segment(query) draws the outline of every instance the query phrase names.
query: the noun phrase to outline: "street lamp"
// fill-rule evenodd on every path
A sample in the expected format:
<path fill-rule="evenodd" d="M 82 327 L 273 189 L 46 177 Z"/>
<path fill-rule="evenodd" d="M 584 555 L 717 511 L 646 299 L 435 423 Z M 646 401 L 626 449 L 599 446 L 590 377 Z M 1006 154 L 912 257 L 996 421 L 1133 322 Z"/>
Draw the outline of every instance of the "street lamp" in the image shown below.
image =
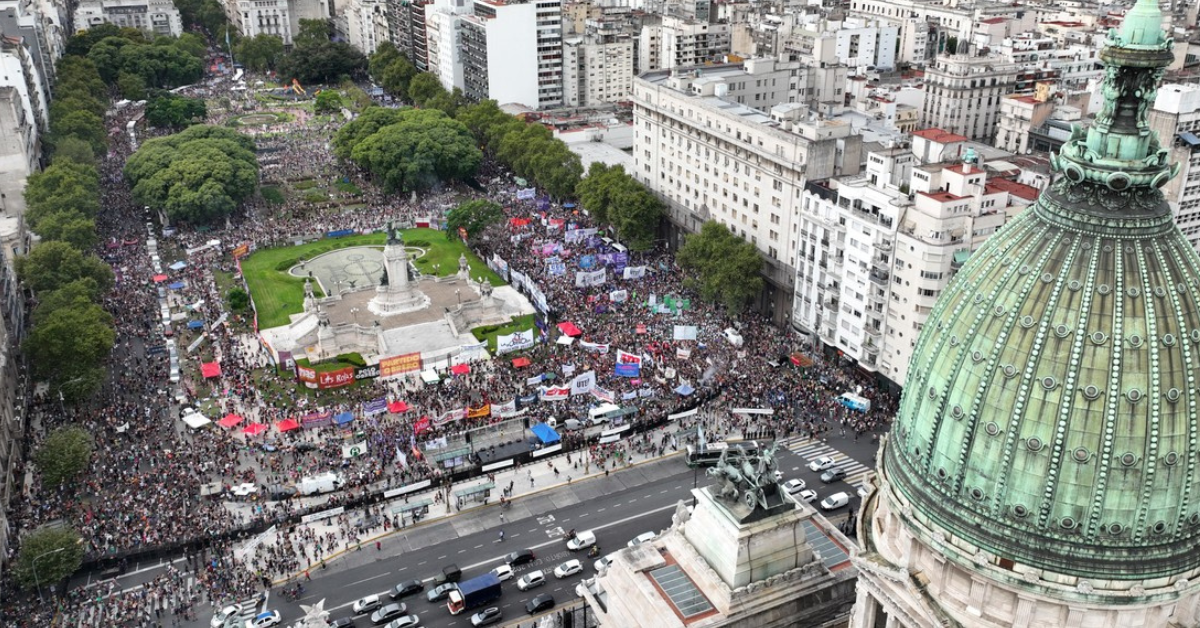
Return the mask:
<path fill-rule="evenodd" d="M 43 553 L 35 557 L 32 562 L 32 568 L 35 581 L 35 586 L 37 589 L 39 597 L 39 601 L 44 604 L 44 600 L 40 586 L 40 581 L 37 569 L 37 561 L 44 557 L 74 548 L 71 546 L 67 546 L 54 549 Z M 76 540 L 75 548 L 83 543 L 83 539 L 81 538 Z"/>
<path fill-rule="evenodd" d="M 358 313 L 360 312 L 360 308 L 355 307 L 350 309 L 350 313 L 354 316 L 356 326 L 359 325 L 359 320 Z"/>
<path fill-rule="evenodd" d="M 456 298 L 458 303 L 461 307 L 461 294 L 460 289 L 456 288 L 455 290 Z"/>

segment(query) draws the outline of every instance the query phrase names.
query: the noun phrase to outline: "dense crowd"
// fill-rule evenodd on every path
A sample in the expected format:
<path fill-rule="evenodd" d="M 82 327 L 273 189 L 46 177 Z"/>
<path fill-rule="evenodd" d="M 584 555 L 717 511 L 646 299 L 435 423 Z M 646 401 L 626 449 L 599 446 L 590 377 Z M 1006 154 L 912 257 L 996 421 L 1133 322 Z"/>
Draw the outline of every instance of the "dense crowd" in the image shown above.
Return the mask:
<path fill-rule="evenodd" d="M 232 508 L 219 499 L 201 497 L 202 484 L 289 483 L 316 472 L 339 468 L 349 480 L 349 489 L 332 501 L 352 499 L 368 486 L 395 486 L 440 476 L 438 468 L 417 457 L 399 461 L 395 451 L 489 423 L 486 417 L 436 425 L 418 435 L 414 422 L 420 416 L 530 394 L 529 374 L 596 371 L 598 387 L 611 391 L 620 404 L 636 404 L 640 416 L 663 414 L 687 402 L 674 390 L 685 383 L 699 396 L 717 394 L 701 419 L 716 438 L 761 429 L 816 437 L 835 430 L 866 435 L 894 413 L 894 400 L 851 372 L 813 355 L 814 365 L 800 370 L 788 365 L 786 355 L 802 347 L 802 340 L 751 312 L 736 318 L 688 293 L 681 282 L 682 272 L 666 252 L 632 254 L 627 264 L 647 269 L 643 278 L 626 280 L 611 270 L 604 286 L 576 288 L 574 272 L 580 256 L 613 252 L 603 244 L 563 243 L 565 229 L 594 227 L 585 213 L 542 199 L 518 201 L 514 178 L 490 162 L 481 174 L 485 192 L 436 189 L 415 198 L 384 194 L 352 166 L 336 164 L 329 150 L 334 124 L 306 125 L 298 121 L 294 130 L 260 137 L 264 181 L 319 179 L 339 201 L 330 181 L 343 179 L 364 190 L 351 204 L 316 209 L 296 201 L 274 206 L 258 200 L 228 224 L 202 234 L 185 228 L 158 243 L 163 265 L 182 259 L 187 268 L 165 272 L 184 287 L 172 289 L 154 281 L 146 223 L 154 218 L 136 204 L 120 172 L 132 149 L 123 132 L 115 134 L 102 166 L 103 210 L 97 221 L 103 243 L 98 253 L 112 265 L 118 279 L 104 306 L 116 315 L 118 341 L 111 360 L 111 377 L 95 400 L 63 409 L 57 396 L 46 392 L 29 407 L 35 451 L 43 435 L 64 424 L 86 424 L 97 440 L 92 465 L 76 485 L 53 492 L 42 488 L 35 473 L 13 505 L 12 535 L 57 520 L 81 530 L 89 556 L 101 556 L 206 538 L 258 518 L 286 517 L 295 507 L 291 501 L 258 502 L 251 508 Z M 573 346 L 543 341 L 527 352 L 532 367 L 518 371 L 500 360 L 473 365 L 472 372 L 431 388 L 412 377 L 309 395 L 274 370 L 260 341 L 237 324 L 212 326 L 203 348 L 194 355 L 182 350 L 185 404 L 213 398 L 222 410 L 268 424 L 312 411 L 360 412 L 362 403 L 383 396 L 408 403 L 412 412 L 357 418 L 352 429 L 366 434 L 367 454 L 351 459 L 342 458 L 343 429 L 334 426 L 254 437 L 219 428 L 191 432 L 175 421 L 167 355 L 146 350 L 163 343 L 159 299 L 191 310 L 187 317 L 212 322 L 228 311 L 216 274 L 237 272 L 229 249 L 244 243 L 263 249 L 336 229 L 377 230 L 390 221 L 405 224 L 435 216 L 466 194 L 481 195 L 502 204 L 512 221 L 490 227 L 477 254 L 486 260 L 496 255 L 537 282 L 560 321 L 573 321 L 584 334 Z M 173 569 L 130 596 L 103 587 L 75 590 L 61 603 L 112 625 L 164 625 L 195 612 L 195 606 L 254 593 L 259 574 L 282 574 L 320 558 L 331 547 L 356 542 L 358 533 L 344 529 L 340 539 L 286 535 L 246 566 L 234 561 L 227 545 L 217 543 L 185 557 L 199 587 L 186 587 L 182 572 Z M 618 465 L 632 449 L 659 453 L 684 444 L 665 434 L 591 449 L 563 467 Z M 55 608 L 28 605 L 6 588 L 0 625 L 46 626 Z M 529 419 L 585 417 L 592 395 L 531 406 Z M 875 405 L 870 413 L 849 412 L 835 402 L 836 393 L 861 387 Z M 218 380 L 199 381 L 185 363 L 201 354 L 218 359 L 224 372 Z M 639 378 L 615 376 L 614 361 L 617 348 L 645 358 Z M 688 308 L 668 314 L 651 311 L 650 296 L 688 299 Z M 546 243 L 558 243 L 567 272 L 554 276 L 542 252 Z M 674 325 L 697 325 L 698 341 L 673 340 Z M 110 128 L 122 130 L 137 110 L 124 109 L 108 120 Z M 730 414 L 734 407 L 775 409 L 773 416 Z M 724 335 L 732 327 L 744 341 L 736 347 Z M 222 246 L 185 254 L 215 238 Z M 616 289 L 628 292 L 624 302 L 610 298 Z M 589 349 L 587 343 L 609 346 L 606 352 Z"/>

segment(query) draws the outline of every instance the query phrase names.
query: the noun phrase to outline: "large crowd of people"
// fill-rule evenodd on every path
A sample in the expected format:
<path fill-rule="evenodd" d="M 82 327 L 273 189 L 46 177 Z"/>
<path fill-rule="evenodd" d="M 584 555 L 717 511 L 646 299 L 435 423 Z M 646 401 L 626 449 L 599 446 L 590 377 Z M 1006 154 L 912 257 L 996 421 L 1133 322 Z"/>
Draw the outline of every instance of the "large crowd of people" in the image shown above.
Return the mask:
<path fill-rule="evenodd" d="M 314 473 L 338 468 L 350 484 L 332 503 L 359 495 L 369 487 L 394 486 L 439 477 L 440 469 L 418 457 L 399 460 L 396 451 L 489 423 L 489 416 L 416 428 L 417 419 L 453 408 L 503 402 L 537 389 L 526 381 L 532 373 L 557 373 L 561 382 L 590 369 L 596 372 L 596 385 L 643 416 L 663 414 L 687 401 L 675 390 L 685 384 L 708 401 L 704 417 L 715 438 L 761 429 L 815 437 L 834 431 L 870 434 L 894 413 L 895 400 L 852 371 L 810 353 L 813 365 L 798 370 L 779 358 L 802 347 L 802 339 L 750 312 L 735 317 L 687 292 L 672 256 L 660 251 L 630 255 L 627 265 L 646 268 L 642 278 L 624 279 L 610 267 L 606 284 L 580 288 L 574 283 L 581 256 L 614 253 L 609 245 L 591 240 L 565 243 L 565 230 L 596 227 L 585 213 L 542 199 L 518 200 L 514 178 L 490 161 L 479 175 L 485 191 L 438 189 L 415 196 L 384 194 L 353 166 L 336 163 L 329 149 L 335 123 L 297 120 L 293 130 L 259 137 L 264 182 L 316 179 L 338 200 L 332 182 L 345 180 L 364 190 L 351 204 L 316 208 L 293 198 L 278 206 L 257 199 L 238 217 L 203 233 L 184 227 L 165 238 L 147 228 L 154 217 L 136 203 L 120 171 L 133 149 L 123 131 L 137 110 L 125 109 L 108 119 L 117 132 L 101 165 L 103 209 L 97 220 L 103 243 L 97 252 L 113 266 L 118 279 L 104 306 L 115 315 L 118 337 L 111 359 L 110 378 L 95 399 L 63 409 L 57 396 L 49 393 L 31 401 L 31 452 L 52 429 L 73 423 L 87 426 L 97 440 L 91 466 L 75 484 L 52 492 L 42 486 L 32 466 L 12 507 L 12 536 L 56 520 L 81 531 L 88 556 L 101 557 L 206 539 L 258 519 L 286 517 L 296 509 L 292 501 L 259 499 L 251 509 L 229 507 L 222 498 L 201 497 L 204 484 L 287 484 Z M 310 394 L 277 370 L 256 337 L 237 324 L 209 326 L 205 345 L 194 354 L 181 349 L 184 404 L 214 399 L 221 409 L 266 424 L 316 411 L 355 412 L 352 430 L 365 433 L 366 454 L 343 459 L 341 426 L 251 436 L 217 427 L 192 432 L 176 419 L 168 355 L 147 349 L 164 344 L 159 299 L 209 323 L 229 312 L 217 273 L 237 273 L 229 250 L 241 244 L 264 249 L 336 229 L 377 230 L 390 222 L 408 224 L 437 215 L 464 195 L 484 196 L 503 205 L 509 221 L 490 227 L 475 252 L 483 259 L 498 257 L 539 284 L 558 321 L 572 321 L 583 333 L 570 347 L 553 341 L 556 331 L 524 353 L 532 366 L 518 370 L 499 360 L 475 364 L 469 374 L 452 377 L 434 388 L 413 377 Z M 224 541 L 187 553 L 185 562 L 131 595 L 104 586 L 73 590 L 55 606 L 31 604 L 5 582 L 0 605 L 0 625 L 45 626 L 59 608 L 112 625 L 169 625 L 196 612 L 196 606 L 253 593 L 263 574 L 282 575 L 321 553 L 322 539 L 283 535 L 279 547 L 260 553 L 253 564 L 239 564 Z M 680 438 L 645 436 L 617 446 L 594 446 L 586 453 L 588 465 L 614 464 L 632 448 L 659 453 L 685 444 Z M 530 406 L 528 420 L 586 416 L 592 394 Z M 362 417 L 362 403 L 381 397 L 407 402 L 410 412 Z M 849 412 L 835 401 L 836 393 L 858 388 L 875 403 L 870 413 Z M 187 265 L 158 284 L 147 243 L 156 237 L 163 266 L 179 259 Z M 613 363 L 618 349 L 644 358 L 639 377 L 616 376 Z M 220 360 L 221 378 L 201 380 L 195 363 L 200 354 Z M 687 305 L 662 314 L 648 304 L 652 296 L 660 302 L 667 296 Z M 675 325 L 697 326 L 697 340 L 674 340 Z M 730 414 L 734 408 L 774 408 L 774 415 Z M 551 249 L 567 270 L 556 275 L 544 252 Z M 724 330 L 736 329 L 742 343 L 730 343 Z M 186 254 L 214 239 L 222 245 Z M 140 137 L 158 133 L 138 125 Z M 611 298 L 617 290 L 627 291 L 626 300 Z"/>

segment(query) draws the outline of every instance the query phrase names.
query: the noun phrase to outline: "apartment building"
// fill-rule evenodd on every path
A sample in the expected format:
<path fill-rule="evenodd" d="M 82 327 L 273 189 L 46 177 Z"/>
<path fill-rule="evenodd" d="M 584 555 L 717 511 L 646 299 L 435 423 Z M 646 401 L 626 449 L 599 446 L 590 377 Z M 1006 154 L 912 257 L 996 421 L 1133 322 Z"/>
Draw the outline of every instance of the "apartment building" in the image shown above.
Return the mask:
<path fill-rule="evenodd" d="M 1002 98 L 1014 91 L 1018 72 L 1018 65 L 996 57 L 981 57 L 955 54 L 938 56 L 935 64 L 926 69 L 925 77 L 927 94 L 919 118 L 921 127 L 935 127 L 976 140 L 991 142 L 995 135 Z"/>
<path fill-rule="evenodd" d="M 430 71 L 428 56 L 427 24 L 426 19 L 427 8 L 433 4 L 433 0 L 405 0 L 398 2 L 387 2 L 386 7 L 386 18 L 390 40 L 398 51 L 406 55 L 418 70 L 422 72 Z M 465 0 L 460 3 L 466 5 Z"/>
<path fill-rule="evenodd" d="M 332 18 L 330 0 L 225 0 L 224 7 L 228 19 L 244 37 L 254 37 L 260 34 L 274 35 L 281 38 L 286 46 L 292 46 L 293 36 L 300 32 L 300 20 L 304 19 L 327 20 Z"/>
<path fill-rule="evenodd" d="M 563 105 L 563 52 L 561 0 L 538 0 L 534 2 L 508 2 L 493 0 L 474 0 L 472 13 L 462 17 L 459 23 L 459 52 L 462 64 L 463 90 L 467 97 L 475 100 L 494 99 L 500 104 L 515 103 L 534 109 L 555 108 Z"/>
<path fill-rule="evenodd" d="M 1034 95 L 1016 94 L 1005 96 L 1001 101 L 1000 113 L 994 145 L 999 148 L 1013 153 L 1022 155 L 1032 152 L 1031 131 L 1040 127 L 1050 118 L 1056 106 L 1050 99 L 1051 83 L 1040 83 Z"/>
<path fill-rule="evenodd" d="M 767 285 L 755 306 L 783 325 L 790 317 L 799 232 L 798 207 L 805 181 L 857 173 L 860 167 L 862 140 L 845 121 L 825 120 L 799 103 L 749 105 L 755 93 L 783 87 L 762 84 L 763 77 L 778 70 L 774 62 L 719 65 L 642 74 L 634 82 L 634 175 L 666 203 L 670 227 L 668 246 L 679 247 L 683 234 L 696 232 L 706 220 L 716 220 L 757 247 L 764 256 Z"/>
<path fill-rule="evenodd" d="M 471 13 L 473 6 L 469 0 L 435 0 L 424 7 L 425 35 L 427 50 L 427 71 L 437 76 L 446 90 L 451 91 L 456 88 L 464 89 L 464 66 L 462 58 L 463 47 L 461 40 L 462 20 Z"/>
<path fill-rule="evenodd" d="M 1162 145 L 1171 151 L 1170 161 L 1181 165 L 1180 173 L 1161 188 L 1174 211 L 1176 223 L 1195 249 L 1200 252 L 1200 84 L 1165 84 L 1160 86 L 1154 105 L 1148 116 L 1150 127 L 1156 132 Z"/>
<path fill-rule="evenodd" d="M 687 67 L 713 62 L 723 62 L 731 49 L 731 27 L 725 23 L 713 23 L 677 16 L 667 15 L 662 18 L 661 25 L 651 27 L 652 31 L 650 38 L 643 37 L 643 45 L 655 45 L 654 32 L 660 33 L 657 38 L 658 51 L 657 55 L 649 54 L 650 59 L 657 56 L 659 65 L 645 68 L 648 70 Z"/>
<path fill-rule="evenodd" d="M 179 37 L 183 32 L 180 14 L 171 0 L 87 0 L 78 4 L 74 14 L 74 25 L 77 30 L 84 31 L 101 24 L 109 23 L 124 28 L 136 29 L 152 37 L 161 36 Z"/>
<path fill-rule="evenodd" d="M 567 37 L 563 42 L 563 71 L 564 75 L 563 92 L 564 105 L 568 107 L 586 107 L 608 102 L 615 102 L 628 99 L 634 75 L 634 40 L 631 36 L 604 38 L 588 35 Z"/>

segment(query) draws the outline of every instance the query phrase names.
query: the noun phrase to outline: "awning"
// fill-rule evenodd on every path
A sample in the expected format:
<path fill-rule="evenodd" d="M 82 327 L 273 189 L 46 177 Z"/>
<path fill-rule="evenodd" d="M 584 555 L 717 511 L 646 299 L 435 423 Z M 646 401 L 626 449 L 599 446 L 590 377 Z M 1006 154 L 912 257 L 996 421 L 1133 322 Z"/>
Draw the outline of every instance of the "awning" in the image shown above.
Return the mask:
<path fill-rule="evenodd" d="M 462 375 L 470 373 L 470 366 L 466 364 L 456 364 L 451 369 L 451 373 L 455 375 Z"/>
<path fill-rule="evenodd" d="M 574 337 L 566 335 L 560 335 L 556 341 L 556 344 L 569 346 L 574 343 L 575 339 Z"/>
<path fill-rule="evenodd" d="M 204 378 L 211 378 L 221 376 L 221 369 L 218 362 L 214 361 L 215 362 L 202 363 L 201 367 L 201 371 Z"/>
<path fill-rule="evenodd" d="M 168 276 L 164 274 L 157 274 L 152 277 L 152 280 L 156 283 L 160 283 L 166 281 L 168 278 Z"/>
<path fill-rule="evenodd" d="M 1190 132 L 1183 132 L 1178 134 L 1178 138 L 1190 146 L 1195 147 L 1200 146 L 1200 137 L 1198 137 L 1194 134 Z"/>
<path fill-rule="evenodd" d="M 264 432 L 269 429 L 267 425 L 260 423 L 254 423 L 249 425 L 248 425 L 242 430 L 244 434 L 253 436 Z"/>
<path fill-rule="evenodd" d="M 688 396 L 694 393 L 695 389 L 691 386 L 687 384 L 683 384 L 673 391 L 682 396 Z"/>
<path fill-rule="evenodd" d="M 396 414 L 402 413 L 408 411 L 409 407 L 407 403 L 403 401 L 397 401 L 393 402 L 389 402 L 387 406 L 388 412 Z"/>
<path fill-rule="evenodd" d="M 211 423 L 211 420 L 199 414 L 194 413 L 184 416 L 182 419 L 187 425 L 193 429 L 197 429 Z"/>
<path fill-rule="evenodd" d="M 293 418 L 289 418 L 276 423 L 276 428 L 281 432 L 285 432 L 301 428 L 300 427 L 300 422 Z"/>
<path fill-rule="evenodd" d="M 528 366 L 532 363 L 527 357 L 520 357 L 513 360 L 511 365 L 516 368 L 520 368 Z"/>
<path fill-rule="evenodd" d="M 350 412 L 343 412 L 338 414 L 334 418 L 334 423 L 338 425 L 343 425 L 350 422 L 354 420 L 354 415 Z"/>
<path fill-rule="evenodd" d="M 167 267 L 172 270 L 178 271 L 183 269 L 187 267 L 187 263 L 182 261 L 178 261 Z"/>
<path fill-rule="evenodd" d="M 582 335 L 581 331 L 573 322 L 562 322 L 557 325 L 558 329 L 565 335 L 574 337 Z"/>
<path fill-rule="evenodd" d="M 197 320 L 192 320 L 188 322 L 187 327 L 190 329 L 201 329 L 204 325 L 203 321 Z"/>
<path fill-rule="evenodd" d="M 185 284 L 184 282 L 174 282 L 170 284 L 169 283 L 168 288 L 172 290 L 178 290 L 184 288 Z"/>
<path fill-rule="evenodd" d="M 229 428 L 233 427 L 241 423 L 245 419 L 237 414 L 229 413 L 217 423 L 222 427 Z"/>
<path fill-rule="evenodd" d="M 556 443 L 561 440 L 559 435 L 555 430 L 545 423 L 538 423 L 532 426 L 531 430 L 543 445 L 548 445 Z"/>
<path fill-rule="evenodd" d="M 427 384 L 431 384 L 436 383 L 440 381 L 440 377 L 435 370 L 431 369 L 427 369 L 421 373 L 421 377 L 423 382 Z"/>

